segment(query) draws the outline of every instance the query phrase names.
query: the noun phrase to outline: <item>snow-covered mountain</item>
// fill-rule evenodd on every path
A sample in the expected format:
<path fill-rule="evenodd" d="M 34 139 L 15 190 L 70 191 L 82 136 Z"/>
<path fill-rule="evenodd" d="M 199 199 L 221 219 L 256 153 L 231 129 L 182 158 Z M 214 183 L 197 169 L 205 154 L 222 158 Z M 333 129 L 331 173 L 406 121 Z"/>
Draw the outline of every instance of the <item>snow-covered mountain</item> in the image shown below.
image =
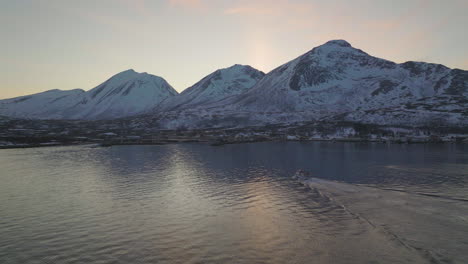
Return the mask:
<path fill-rule="evenodd" d="M 56 89 L 35 94 L 24 96 L 8 99 L 0 100 L 0 115 L 2 115 L 17 118 L 28 118 L 37 119 L 35 118 L 57 119 L 61 117 L 64 110 L 77 103 L 79 98 L 84 97 L 85 91 L 79 89 L 65 91 Z"/>
<path fill-rule="evenodd" d="M 46 119 L 84 119 L 88 120 L 120 118 L 144 113 L 151 110 L 164 100 L 170 97 L 177 95 L 177 93 L 163 78 L 145 73 L 138 73 L 133 70 L 128 70 L 117 74 L 98 86 L 86 92 L 80 89 L 68 91 L 52 90 L 41 93 L 9 99 L 0 100 L 0 115 L 21 118 Z"/>
<path fill-rule="evenodd" d="M 277 68 L 267 74 L 254 86 L 245 92 L 205 106 L 179 113 L 169 113 L 159 117 L 161 126 L 171 128 L 186 127 L 233 126 L 256 125 L 325 120 L 340 120 L 366 123 L 410 125 L 468 125 L 468 71 L 451 69 L 439 64 L 409 61 L 401 64 L 371 56 L 363 51 L 352 47 L 349 43 L 343 40 L 332 40 Z"/>
<path fill-rule="evenodd" d="M 451 118 L 445 122 L 459 123 L 467 121 L 468 97 L 468 72 L 457 69 L 450 69 L 442 65 L 411 61 L 400 64 L 371 56 L 361 50 L 354 48 L 347 42 L 343 40 L 333 40 L 313 49 L 305 54 L 271 71 L 252 88 L 246 92 L 223 102 L 218 108 L 228 112 L 241 111 L 259 115 L 284 115 L 284 113 L 297 113 L 298 120 L 302 114 L 305 120 L 311 117 L 318 119 L 347 113 L 349 120 L 367 122 L 366 116 L 370 117 L 366 111 L 376 111 L 383 112 L 387 109 L 399 110 L 408 107 L 419 111 L 421 117 L 425 116 L 424 120 L 430 119 L 431 111 L 436 113 L 440 118 L 441 111 Z M 418 114 L 412 114 L 412 118 L 399 121 L 410 123 L 418 118 Z M 391 122 L 396 120 L 387 120 L 380 123 Z M 359 115 L 351 115 L 357 112 L 364 113 Z"/>
<path fill-rule="evenodd" d="M 158 107 L 157 111 L 175 111 L 207 106 L 211 103 L 219 101 L 229 97 L 241 94 L 245 92 L 255 85 L 260 79 L 264 77 L 264 73 L 249 66 L 240 65 L 236 64 L 228 68 L 220 69 L 210 74 L 192 86 L 183 91 L 177 96 L 170 98 L 164 102 Z"/>
<path fill-rule="evenodd" d="M 400 64 L 371 56 L 361 50 L 353 48 L 349 43 L 343 40 L 335 40 L 313 49 L 300 57 L 277 68 L 268 74 L 252 89 L 231 101 L 238 108 L 266 111 L 324 111 L 328 113 L 380 108 L 400 105 L 423 98 L 443 95 L 460 96 L 468 96 L 468 89 L 466 82 L 466 71 L 452 70 L 442 65 L 419 62 L 408 62 Z"/>
<path fill-rule="evenodd" d="M 216 71 L 184 91 L 180 95 L 162 78 L 144 73 L 137 73 L 131 70 L 120 73 L 87 93 L 81 90 L 65 91 L 54 90 L 38 94 L 0 101 L 0 115 L 16 117 L 64 119 L 108 119 L 144 114 L 137 118 L 131 117 L 138 123 L 155 127 L 171 129 L 186 128 L 235 127 L 315 121 L 347 121 L 383 125 L 425 126 L 442 125 L 468 127 L 468 71 L 453 69 L 437 64 L 411 61 L 399 64 L 372 56 L 342 40 L 332 40 L 277 68 L 265 75 L 249 66 L 236 65 Z"/>

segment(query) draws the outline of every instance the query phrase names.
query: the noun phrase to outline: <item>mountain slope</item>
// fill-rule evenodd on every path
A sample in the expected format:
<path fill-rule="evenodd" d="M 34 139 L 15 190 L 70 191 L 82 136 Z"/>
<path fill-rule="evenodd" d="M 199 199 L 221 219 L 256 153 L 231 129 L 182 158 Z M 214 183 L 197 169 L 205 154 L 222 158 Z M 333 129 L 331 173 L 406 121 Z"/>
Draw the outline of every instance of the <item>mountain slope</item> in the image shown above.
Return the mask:
<path fill-rule="evenodd" d="M 222 127 L 279 124 L 325 120 L 338 120 L 366 123 L 374 123 L 382 125 L 393 124 L 412 126 L 438 125 L 463 126 L 468 125 L 468 72 L 457 69 L 451 69 L 442 65 L 422 62 L 407 62 L 399 64 L 386 60 L 371 56 L 363 51 L 352 47 L 349 43 L 343 40 L 332 40 L 277 68 L 265 75 L 256 85 L 242 93 L 211 104 L 199 107 L 195 110 L 187 110 L 180 113 L 168 113 L 155 118 L 160 120 L 160 126 L 169 128 L 186 127 L 208 127 L 213 126 Z"/>
<path fill-rule="evenodd" d="M 236 65 L 216 71 L 178 95 L 176 91 L 162 78 L 144 73 L 137 73 L 131 70 L 117 74 L 102 84 L 87 92 L 81 90 L 65 91 L 54 90 L 38 94 L 0 101 L 0 115 L 24 118 L 55 119 L 110 119 L 148 113 L 137 120 L 148 119 L 150 124 L 162 128 L 187 128 L 232 127 L 327 120 L 357 122 L 384 125 L 429 126 L 437 125 L 468 126 L 468 71 L 453 69 L 437 64 L 411 61 L 399 64 L 372 56 L 342 40 L 332 40 L 277 68 L 265 75 L 249 66 Z"/>
<path fill-rule="evenodd" d="M 283 65 L 269 73 L 254 87 L 250 91 L 235 99 L 233 103 L 246 109 L 267 109 L 273 111 L 300 111 L 313 110 L 346 111 L 355 110 L 360 107 L 370 109 L 382 106 L 398 105 L 410 101 L 421 98 L 444 94 L 463 96 L 467 94 L 467 87 L 460 79 L 457 86 L 457 77 L 463 79 L 463 70 L 452 70 L 442 65 L 417 62 L 408 62 L 401 64 L 373 57 L 362 51 L 354 48 L 344 40 L 335 40 L 318 47 L 290 62 Z M 268 97 L 262 96 L 268 93 Z"/>
<path fill-rule="evenodd" d="M 138 73 L 132 70 L 127 70 L 116 75 L 100 85 L 87 92 L 85 97 L 74 105 L 65 111 L 65 115 L 72 119 L 109 119 L 140 114 L 149 111 L 155 107 L 161 102 L 170 97 L 177 95 L 177 93 L 163 78 L 145 73 Z"/>
<path fill-rule="evenodd" d="M 228 68 L 218 70 L 210 74 L 192 86 L 183 91 L 180 95 L 173 97 L 161 104 L 158 108 L 159 111 L 170 111 L 190 109 L 202 107 L 226 98 L 244 93 L 256 84 L 265 74 L 249 66 L 239 65 L 237 64 Z"/>
<path fill-rule="evenodd" d="M 404 107 L 408 104 L 416 103 L 420 100 L 431 101 L 435 107 L 431 110 L 436 110 L 438 104 L 445 105 L 445 111 L 458 111 L 467 107 L 468 85 L 468 72 L 456 69 L 450 69 L 442 65 L 419 62 L 408 62 L 400 64 L 371 56 L 361 50 L 353 48 L 349 43 L 343 40 L 334 40 L 316 48 L 297 58 L 271 71 L 250 90 L 223 103 L 228 106 L 217 106 L 227 111 L 272 112 L 305 112 L 314 113 L 315 118 L 322 118 L 327 116 L 358 111 L 374 110 L 385 108 Z"/>
<path fill-rule="evenodd" d="M 23 118 L 42 119 L 40 118 L 57 119 L 62 118 L 62 111 L 77 102 L 77 98 L 81 98 L 85 93 L 85 91 L 78 89 L 66 91 L 56 89 L 35 94 L 24 96 L 8 99 L 0 100 L 0 114 L 3 115 L 16 118 Z"/>
<path fill-rule="evenodd" d="M 144 73 L 138 73 L 132 70 L 128 70 L 117 74 L 93 89 L 89 91 L 77 90 L 67 91 L 53 90 L 37 94 L 10 99 L 0 100 L 0 114 L 20 118 L 51 119 L 85 119 L 89 120 L 98 119 L 110 119 L 130 116 L 147 112 L 154 108 L 161 102 L 169 97 L 175 96 L 177 93 L 165 80 L 160 77 Z"/>

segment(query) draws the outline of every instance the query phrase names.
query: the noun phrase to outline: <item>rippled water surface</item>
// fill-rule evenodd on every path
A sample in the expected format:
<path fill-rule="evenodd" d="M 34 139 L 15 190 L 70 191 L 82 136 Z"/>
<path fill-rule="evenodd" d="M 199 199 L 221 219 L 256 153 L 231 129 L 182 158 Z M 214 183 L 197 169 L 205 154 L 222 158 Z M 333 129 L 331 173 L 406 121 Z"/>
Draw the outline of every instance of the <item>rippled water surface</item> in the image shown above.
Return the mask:
<path fill-rule="evenodd" d="M 179 144 L 160 146 L 117 146 L 109 148 L 94 148 L 87 146 L 5 150 L 0 150 L 0 263 L 417 263 L 426 261 L 387 236 L 374 230 L 365 222 L 291 178 L 297 169 L 308 169 L 316 177 L 422 193 L 468 201 L 468 145 L 395 145 L 348 143 L 290 143 L 243 144 L 215 147 L 198 144 Z"/>

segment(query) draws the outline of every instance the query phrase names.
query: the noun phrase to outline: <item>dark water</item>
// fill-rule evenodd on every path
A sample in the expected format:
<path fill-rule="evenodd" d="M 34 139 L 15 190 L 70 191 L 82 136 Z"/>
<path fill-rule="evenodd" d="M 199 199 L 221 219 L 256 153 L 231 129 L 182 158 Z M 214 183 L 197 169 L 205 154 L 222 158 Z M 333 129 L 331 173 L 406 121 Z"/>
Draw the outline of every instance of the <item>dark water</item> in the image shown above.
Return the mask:
<path fill-rule="evenodd" d="M 316 177 L 438 195 L 459 199 L 468 199 L 468 145 L 397 145 L 317 142 L 313 143 L 264 143 L 233 145 L 218 147 L 195 144 L 186 144 L 159 146 L 124 146 L 107 148 L 71 147 L 7 150 L 0 150 L 0 263 L 417 263 L 426 261 L 383 234 L 377 233 L 366 224 L 292 179 L 291 175 L 298 169 L 309 169 Z"/>

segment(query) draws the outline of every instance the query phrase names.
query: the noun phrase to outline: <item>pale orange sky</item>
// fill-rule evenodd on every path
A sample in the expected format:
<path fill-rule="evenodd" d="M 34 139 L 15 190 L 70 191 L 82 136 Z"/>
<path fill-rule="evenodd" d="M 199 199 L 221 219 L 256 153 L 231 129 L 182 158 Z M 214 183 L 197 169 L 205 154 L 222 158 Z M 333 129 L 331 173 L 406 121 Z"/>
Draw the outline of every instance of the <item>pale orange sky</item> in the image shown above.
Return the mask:
<path fill-rule="evenodd" d="M 39 1 L 31 0 L 9 1 L 0 0 L 0 32 L 2 41 L 0 45 L 0 98 L 6 98 L 55 89 L 67 90 L 77 88 L 89 90 L 118 72 L 132 68 L 139 72 L 146 72 L 163 77 L 180 92 L 216 69 L 228 67 L 234 64 L 246 64 L 266 72 L 332 39 L 345 39 L 353 45 L 375 56 L 399 62 L 413 60 L 439 63 L 455 68 L 468 69 L 467 34 L 465 28 L 468 24 L 468 2 L 463 0 L 440 1 L 436 0 L 357 0 L 353 1 L 337 0 L 320 1 L 308 0 L 287 1 L 283 0 L 268 1 L 264 0 L 120 0 L 82 1 L 58 0 Z"/>

